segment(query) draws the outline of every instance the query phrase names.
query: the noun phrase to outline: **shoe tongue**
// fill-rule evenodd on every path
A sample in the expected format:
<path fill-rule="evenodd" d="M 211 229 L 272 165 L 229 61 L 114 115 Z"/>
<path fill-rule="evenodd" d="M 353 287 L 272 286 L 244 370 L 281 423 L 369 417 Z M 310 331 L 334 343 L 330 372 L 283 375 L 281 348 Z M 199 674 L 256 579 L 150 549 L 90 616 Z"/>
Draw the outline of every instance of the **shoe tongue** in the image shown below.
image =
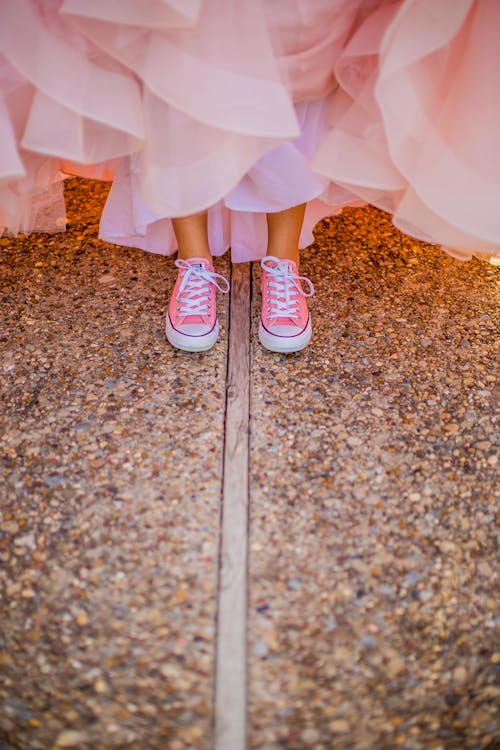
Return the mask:
<path fill-rule="evenodd" d="M 285 267 L 291 272 L 295 272 L 295 266 L 293 262 L 293 261 L 287 259 L 283 259 L 279 261 L 279 266 Z M 278 264 L 275 264 L 275 268 L 278 265 Z"/>
<path fill-rule="evenodd" d="M 192 324 L 205 324 L 206 322 L 205 318 L 201 314 L 195 315 L 194 314 L 189 316 Z M 190 262 L 189 267 L 202 270 L 205 269 L 204 263 L 200 261 L 196 261 L 194 262 Z"/>

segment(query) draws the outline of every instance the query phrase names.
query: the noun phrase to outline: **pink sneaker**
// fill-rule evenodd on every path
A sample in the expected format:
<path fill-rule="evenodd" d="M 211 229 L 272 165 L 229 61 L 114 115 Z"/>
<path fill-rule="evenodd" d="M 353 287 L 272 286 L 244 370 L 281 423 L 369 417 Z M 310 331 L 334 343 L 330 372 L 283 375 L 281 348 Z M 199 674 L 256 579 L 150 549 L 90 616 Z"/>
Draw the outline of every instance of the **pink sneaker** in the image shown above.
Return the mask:
<path fill-rule="evenodd" d="M 274 352 L 287 353 L 298 351 L 306 347 L 312 336 L 311 320 L 308 309 L 306 299 L 314 294 L 314 287 L 310 280 L 305 277 L 299 276 L 297 266 L 293 261 L 280 259 L 273 256 L 267 256 L 261 261 L 262 275 L 261 285 L 262 291 L 262 309 L 259 330 L 259 339 L 264 347 Z M 302 288 L 301 281 L 305 282 L 309 288 L 306 293 Z"/>
<path fill-rule="evenodd" d="M 184 351 L 195 352 L 209 350 L 215 343 L 219 334 L 219 327 L 216 311 L 216 288 L 226 294 L 229 290 L 229 284 L 225 277 L 215 272 L 212 264 L 204 258 L 194 258 L 187 260 L 179 259 L 174 262 L 179 269 L 179 273 L 170 300 L 166 318 L 166 335 L 169 342 L 175 347 Z"/>

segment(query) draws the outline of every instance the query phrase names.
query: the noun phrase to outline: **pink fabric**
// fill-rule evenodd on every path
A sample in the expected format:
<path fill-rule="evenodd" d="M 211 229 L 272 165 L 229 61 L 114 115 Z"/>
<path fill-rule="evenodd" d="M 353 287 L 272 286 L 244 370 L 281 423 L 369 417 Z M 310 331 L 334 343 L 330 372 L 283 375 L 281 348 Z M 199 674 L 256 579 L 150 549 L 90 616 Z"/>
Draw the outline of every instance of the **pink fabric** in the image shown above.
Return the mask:
<path fill-rule="evenodd" d="M 472 253 L 500 253 L 500 98 L 498 94 L 500 69 L 500 4 L 495 0 L 442 0 L 438 3 L 420 0 L 408 0 L 391 8 L 381 8 L 357 30 L 336 66 L 336 73 L 345 95 L 336 101 L 334 126 L 314 157 L 311 166 L 368 201 L 390 212 L 396 225 L 403 231 L 427 241 L 443 244 L 447 251 L 459 258 L 467 258 Z"/>
<path fill-rule="evenodd" d="M 496 92 L 500 75 L 500 4 L 492 0 L 294 0 L 3 0 L 0 30 L 0 224 L 10 232 L 61 229 L 65 225 L 60 169 L 114 181 L 101 222 L 102 238 L 169 255 L 176 247 L 170 218 L 209 209 L 209 233 L 214 254 L 223 254 L 229 247 L 236 262 L 264 256 L 267 236 L 265 213 L 308 202 L 300 245 L 310 244 L 315 222 L 347 205 L 368 201 L 391 212 L 395 225 L 413 235 L 442 245 L 462 259 L 479 252 L 500 252 L 500 102 Z"/>

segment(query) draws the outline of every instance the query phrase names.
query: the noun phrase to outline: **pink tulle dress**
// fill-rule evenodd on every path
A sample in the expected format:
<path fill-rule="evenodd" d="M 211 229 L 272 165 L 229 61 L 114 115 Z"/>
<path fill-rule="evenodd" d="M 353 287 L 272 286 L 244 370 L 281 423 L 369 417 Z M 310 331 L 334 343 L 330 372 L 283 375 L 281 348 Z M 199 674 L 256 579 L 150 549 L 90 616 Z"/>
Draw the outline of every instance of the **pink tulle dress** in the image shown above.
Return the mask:
<path fill-rule="evenodd" d="M 0 229 L 10 233 L 61 230 L 65 224 L 61 176 L 66 172 L 113 180 L 99 230 L 103 239 L 164 254 L 175 252 L 176 244 L 170 219 L 208 209 L 210 242 L 215 256 L 230 249 L 233 261 L 254 260 L 265 256 L 267 237 L 265 214 L 307 202 L 301 245 L 309 245 L 316 221 L 347 206 L 369 202 L 390 212 L 397 227 L 414 236 L 438 244 L 456 257 L 466 259 L 475 253 L 500 254 L 500 1 L 488 0 L 0 0 Z"/>

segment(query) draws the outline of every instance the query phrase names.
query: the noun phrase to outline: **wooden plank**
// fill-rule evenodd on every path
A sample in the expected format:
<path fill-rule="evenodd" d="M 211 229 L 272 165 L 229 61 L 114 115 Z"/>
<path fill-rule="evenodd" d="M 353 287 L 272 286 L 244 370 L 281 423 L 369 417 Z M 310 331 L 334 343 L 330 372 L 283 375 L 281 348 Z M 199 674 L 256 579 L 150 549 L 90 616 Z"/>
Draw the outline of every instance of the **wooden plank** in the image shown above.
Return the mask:
<path fill-rule="evenodd" d="M 249 406 L 250 348 L 249 343 L 250 321 L 250 266 L 246 264 L 233 264 L 231 280 L 225 433 L 220 540 L 220 558 L 215 683 L 215 750 L 246 750 L 246 690 L 247 676 L 246 647 L 248 543 L 249 459 Z"/>

